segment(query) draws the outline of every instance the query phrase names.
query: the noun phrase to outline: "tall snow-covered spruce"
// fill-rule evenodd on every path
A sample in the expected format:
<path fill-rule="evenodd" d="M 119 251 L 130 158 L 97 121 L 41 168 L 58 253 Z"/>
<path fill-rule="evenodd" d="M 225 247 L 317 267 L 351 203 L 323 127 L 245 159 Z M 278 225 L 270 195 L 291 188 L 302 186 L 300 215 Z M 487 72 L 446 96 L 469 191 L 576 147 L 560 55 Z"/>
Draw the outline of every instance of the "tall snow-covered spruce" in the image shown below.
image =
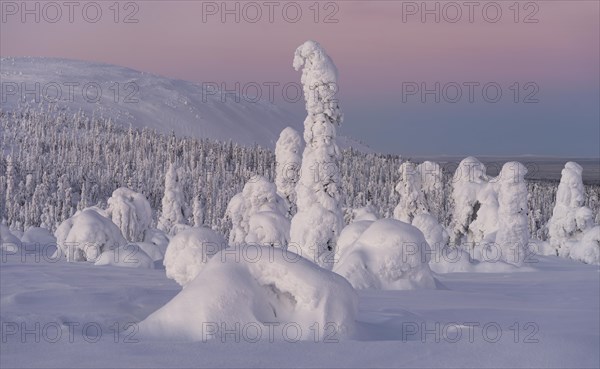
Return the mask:
<path fill-rule="evenodd" d="M 526 167 L 522 164 L 518 162 L 508 162 L 503 166 L 499 175 L 498 186 L 498 230 L 496 234 L 496 243 L 500 248 L 502 252 L 502 259 L 507 262 L 516 265 L 521 265 L 525 260 L 529 242 L 527 201 L 528 197 L 527 185 L 525 178 L 527 171 Z"/>
<path fill-rule="evenodd" d="M 165 186 L 164 195 L 162 201 L 162 211 L 159 219 L 158 220 L 158 228 L 173 237 L 177 232 L 183 228 L 187 228 L 186 224 L 187 214 L 189 212 L 184 199 L 184 194 L 182 190 L 179 175 L 175 165 L 171 164 L 168 169 L 165 176 Z"/>
<path fill-rule="evenodd" d="M 339 168 L 340 151 L 336 143 L 336 127 L 341 124 L 343 117 L 335 97 L 337 89 L 337 70 L 332 60 L 317 42 L 307 41 L 295 50 L 293 66 L 296 70 L 302 70 L 301 80 L 306 104 L 307 116 L 304 122 L 304 137 L 306 145 L 303 154 L 300 178 L 296 187 L 297 201 L 297 212 L 291 221 L 290 246 L 298 248 L 301 255 L 328 269 L 332 268 L 337 239 L 343 226 L 343 214 L 340 204 L 341 182 Z"/>

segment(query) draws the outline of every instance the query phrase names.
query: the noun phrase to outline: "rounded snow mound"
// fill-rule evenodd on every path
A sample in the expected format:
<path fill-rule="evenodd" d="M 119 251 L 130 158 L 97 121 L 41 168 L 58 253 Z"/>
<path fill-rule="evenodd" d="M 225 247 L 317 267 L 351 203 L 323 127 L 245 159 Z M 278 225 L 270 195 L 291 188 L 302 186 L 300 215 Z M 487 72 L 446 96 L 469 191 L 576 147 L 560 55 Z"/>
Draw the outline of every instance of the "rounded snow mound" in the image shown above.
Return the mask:
<path fill-rule="evenodd" d="M 57 249 L 56 239 L 50 231 L 44 228 L 38 227 L 29 227 L 21 238 L 21 242 L 24 246 L 24 252 L 29 253 L 37 253 L 45 255 L 49 257 L 55 254 Z"/>
<path fill-rule="evenodd" d="M 140 245 L 136 244 L 127 244 L 127 245 L 113 249 L 105 250 L 96 260 L 95 265 L 101 266 L 104 265 L 110 265 L 122 267 L 136 268 L 153 269 L 154 267 L 154 261 L 152 257 L 148 255 Z"/>
<path fill-rule="evenodd" d="M 345 337 L 353 331 L 357 309 L 358 297 L 351 285 L 339 275 L 321 268 L 298 255 L 279 248 L 246 245 L 223 250 L 211 258 L 200 273 L 176 296 L 167 304 L 152 314 L 140 324 L 140 332 L 150 337 L 203 341 L 215 338 L 223 340 L 253 342 L 261 340 L 281 340 L 290 341 L 324 339 L 330 333 L 334 339 Z"/>
<path fill-rule="evenodd" d="M 21 239 L 22 244 L 23 243 L 45 245 L 56 245 L 56 239 L 49 230 L 39 227 L 29 227 Z"/>
<path fill-rule="evenodd" d="M 218 252 L 228 246 L 223 236 L 211 229 L 207 228 L 189 228 L 178 233 L 169 243 L 165 254 L 163 263 L 165 267 L 167 277 L 174 280 L 182 286 L 185 286 L 196 277 L 205 266 L 209 259 Z"/>
<path fill-rule="evenodd" d="M 430 249 L 421 231 L 409 224 L 393 219 L 383 219 L 374 222 L 360 235 L 347 251 L 342 254 L 334 269 L 335 272 L 343 276 L 357 289 L 365 289 L 369 288 L 391 290 L 407 290 L 425 288 L 436 288 L 436 282 L 429 267 Z"/>

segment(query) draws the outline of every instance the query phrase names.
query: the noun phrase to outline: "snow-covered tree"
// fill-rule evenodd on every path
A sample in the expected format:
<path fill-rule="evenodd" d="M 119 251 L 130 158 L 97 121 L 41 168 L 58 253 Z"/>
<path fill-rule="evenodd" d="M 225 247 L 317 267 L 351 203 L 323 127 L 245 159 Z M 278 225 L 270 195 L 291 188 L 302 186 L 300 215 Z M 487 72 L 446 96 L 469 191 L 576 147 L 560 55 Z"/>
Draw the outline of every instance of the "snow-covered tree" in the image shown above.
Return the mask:
<path fill-rule="evenodd" d="M 170 235 L 175 235 L 179 228 L 178 225 L 185 225 L 187 217 L 188 209 L 186 204 L 181 186 L 179 174 L 177 168 L 174 164 L 171 164 L 168 169 L 165 176 L 165 186 L 164 195 L 162 201 L 162 209 L 160 217 L 158 220 L 158 229 L 159 229 Z"/>
<path fill-rule="evenodd" d="M 145 232 L 150 226 L 152 221 L 152 210 L 148 201 L 144 195 L 123 187 L 114 191 L 111 197 L 107 200 L 108 206 L 106 210 L 107 215 L 120 229 L 125 238 L 129 241 L 136 242 L 140 242 L 144 240 Z"/>
<path fill-rule="evenodd" d="M 525 261 L 529 240 L 527 204 L 528 198 L 527 185 L 524 178 L 527 172 L 526 166 L 518 162 L 509 162 L 504 164 L 499 175 L 498 184 L 498 228 L 495 241 L 496 245 L 500 248 L 502 260 L 516 265 L 520 265 Z"/>
<path fill-rule="evenodd" d="M 192 211 L 193 219 L 193 223 L 195 227 L 201 227 L 204 223 L 204 216 L 205 208 L 204 203 L 200 195 L 198 195 L 194 197 L 193 209 Z"/>
<path fill-rule="evenodd" d="M 452 231 L 451 236 L 451 243 L 456 246 L 460 245 L 464 242 L 469 242 L 470 224 L 477 219 L 481 204 L 479 196 L 483 188 L 487 185 L 488 181 L 484 164 L 474 157 L 467 157 L 461 161 L 456 170 L 453 177 L 453 189 L 452 196 L 454 204 L 453 220 L 451 227 Z"/>
<path fill-rule="evenodd" d="M 76 213 L 73 217 L 67 219 L 58 227 L 55 233 L 58 248 L 56 256 L 61 256 L 66 257 L 68 261 L 89 261 L 96 262 L 102 253 L 114 249 L 128 245 L 118 227 L 106 217 L 95 209 L 89 208 Z"/>
<path fill-rule="evenodd" d="M 287 248 L 289 237 L 289 221 L 286 217 L 287 211 L 285 200 L 277 194 L 275 185 L 262 176 L 256 176 L 246 183 L 242 192 L 232 198 L 227 209 L 227 216 L 232 220 L 232 229 L 230 233 L 229 243 L 236 246 L 250 243 Z"/>
<path fill-rule="evenodd" d="M 300 178 L 296 187 L 297 199 L 297 212 L 291 223 L 291 241 L 299 250 L 302 255 L 324 267 L 331 268 L 337 239 L 343 226 L 343 215 L 340 204 L 341 184 L 339 165 L 340 152 L 336 142 L 336 130 L 343 119 L 338 103 L 334 95 L 337 90 L 337 70 L 333 62 L 322 47 L 317 42 L 307 41 L 295 51 L 293 65 L 296 70 L 302 69 L 301 81 L 306 104 L 307 116 L 304 122 L 304 138 L 306 145 L 303 154 Z"/>
<path fill-rule="evenodd" d="M 579 241 L 587 230 L 593 227 L 594 219 L 593 213 L 588 207 L 584 206 L 585 198 L 585 194 L 582 179 L 583 168 L 578 164 L 574 162 L 567 162 L 561 173 L 561 178 L 556 195 L 556 201 L 552 216 L 548 223 L 549 235 L 549 241 L 552 247 L 556 249 L 558 254 L 565 257 L 569 256 L 571 243 Z"/>
<path fill-rule="evenodd" d="M 397 206 L 394 210 L 394 218 L 410 224 L 415 216 L 419 214 L 428 213 L 427 208 L 421 187 L 421 182 L 420 175 L 415 164 L 411 162 L 403 162 L 400 167 L 400 180 L 395 188 L 400 197 L 400 200 Z"/>
<path fill-rule="evenodd" d="M 288 213 L 291 218 L 296 212 L 296 187 L 299 177 L 302 156 L 303 144 L 303 140 L 301 136 L 297 131 L 290 127 L 286 127 L 281 133 L 276 144 L 275 153 L 276 161 L 275 182 L 278 194 L 288 202 Z"/>
<path fill-rule="evenodd" d="M 433 215 L 440 222 L 442 222 L 444 213 L 447 208 L 447 202 L 444 193 L 444 175 L 442 167 L 437 163 L 430 161 L 425 161 L 418 165 L 416 169 L 420 177 L 421 187 L 425 201 L 426 207 L 429 213 Z"/>

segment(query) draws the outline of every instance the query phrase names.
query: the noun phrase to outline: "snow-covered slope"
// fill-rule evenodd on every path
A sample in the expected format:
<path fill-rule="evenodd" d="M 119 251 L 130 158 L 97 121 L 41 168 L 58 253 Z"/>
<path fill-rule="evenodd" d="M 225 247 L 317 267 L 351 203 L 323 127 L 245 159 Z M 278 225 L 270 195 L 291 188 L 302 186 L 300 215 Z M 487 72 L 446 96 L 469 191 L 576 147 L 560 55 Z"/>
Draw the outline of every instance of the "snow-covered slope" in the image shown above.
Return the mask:
<path fill-rule="evenodd" d="M 267 101 L 252 102 L 250 98 L 237 100 L 230 94 L 222 97 L 220 91 L 214 91 L 209 87 L 186 81 L 170 79 L 123 67 L 99 63 L 62 59 L 30 57 L 17 57 L 0 59 L 0 77 L 2 81 L 2 110 L 10 110 L 18 107 L 24 94 L 28 103 L 35 99 L 36 94 L 26 94 L 25 90 L 32 90 L 39 84 L 37 95 L 44 103 L 54 101 L 60 92 L 59 105 L 67 106 L 73 111 L 93 112 L 113 119 L 116 123 L 137 128 L 147 127 L 166 133 L 174 131 L 176 135 L 236 142 L 245 145 L 258 144 L 272 149 L 281 131 L 288 125 L 302 132 L 304 116 L 297 116 Z M 347 138 L 341 138 L 341 147 L 351 146 L 362 151 L 369 150 L 366 146 Z"/>

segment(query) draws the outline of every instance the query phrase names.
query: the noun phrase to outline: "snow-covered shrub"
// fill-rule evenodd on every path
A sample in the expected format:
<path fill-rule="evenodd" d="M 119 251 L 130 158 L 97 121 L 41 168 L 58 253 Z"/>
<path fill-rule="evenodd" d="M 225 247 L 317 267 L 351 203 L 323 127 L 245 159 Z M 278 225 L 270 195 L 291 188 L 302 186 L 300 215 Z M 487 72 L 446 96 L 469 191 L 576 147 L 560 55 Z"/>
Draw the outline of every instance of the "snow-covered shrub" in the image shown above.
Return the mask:
<path fill-rule="evenodd" d="M 0 250 L 5 251 L 12 253 L 16 252 L 21 246 L 21 242 L 20 239 L 10 232 L 9 228 L 4 223 L 0 223 Z"/>
<path fill-rule="evenodd" d="M 248 227 L 247 220 L 244 220 L 245 211 L 243 194 L 240 192 L 232 197 L 229 202 L 225 213 L 226 217 L 230 219 L 232 226 L 229 235 L 229 244 L 234 245 L 239 245 L 244 243 Z"/>
<path fill-rule="evenodd" d="M 171 339 L 202 341 L 213 339 L 230 340 L 232 335 L 226 336 L 224 331 L 238 328 L 252 333 L 251 338 L 265 341 L 314 340 L 316 332 L 320 338 L 325 330 L 336 332 L 335 339 L 351 335 L 355 328 L 358 298 L 352 286 L 342 277 L 319 267 L 313 263 L 286 250 L 257 246 L 259 257 L 250 260 L 240 248 L 225 249 L 212 257 L 201 272 L 173 299 L 140 323 L 140 333 L 144 336 Z"/>
<path fill-rule="evenodd" d="M 344 277 L 357 289 L 368 289 L 405 290 L 425 288 L 436 288 L 436 283 L 429 266 L 430 248 L 421 232 L 415 226 L 393 219 L 382 219 L 372 223 L 340 257 L 333 270 Z"/>
<path fill-rule="evenodd" d="M 185 287 L 188 283 L 196 277 L 205 266 L 208 260 L 215 254 L 228 246 L 223 236 L 211 229 L 207 228 L 190 228 L 179 233 L 174 237 L 170 241 L 165 254 L 163 263 L 165 267 L 167 277 L 174 280 L 179 284 Z"/>
<path fill-rule="evenodd" d="M 107 215 L 121 230 L 126 239 L 133 242 L 143 241 L 144 237 L 144 232 L 150 227 L 152 220 L 152 210 L 150 204 L 144 195 L 131 190 L 127 188 L 121 187 L 114 191 L 111 196 L 107 201 L 108 206 L 106 210 Z"/>
<path fill-rule="evenodd" d="M 154 269 L 154 261 L 144 250 L 144 249 L 137 244 L 130 243 L 113 249 L 109 249 L 101 253 L 94 264 L 98 266 L 109 265 L 123 267 L 133 268 Z"/>
<path fill-rule="evenodd" d="M 288 216 L 293 216 L 296 212 L 296 192 L 295 188 L 299 178 L 300 169 L 304 144 L 302 136 L 297 131 L 290 127 L 286 127 L 281 133 L 276 144 L 275 153 L 276 158 L 275 181 L 278 194 L 287 201 L 288 207 Z"/>
<path fill-rule="evenodd" d="M 175 235 L 179 231 L 187 227 L 178 227 L 178 225 L 185 225 L 188 215 L 188 208 L 185 202 L 185 198 L 181 186 L 178 170 L 174 164 L 171 163 L 165 175 L 165 186 L 164 195 L 162 201 L 162 210 L 158 222 L 158 229 L 163 231 L 171 236 Z"/>
<path fill-rule="evenodd" d="M 496 234 L 495 243 L 500 249 L 501 253 L 501 259 L 509 263 L 516 265 L 520 265 L 524 262 L 527 255 L 529 237 L 528 224 L 527 204 L 528 198 L 527 185 L 524 178 L 527 172 L 526 166 L 518 162 L 509 162 L 504 164 L 499 175 L 497 186 L 498 188 L 498 230 Z"/>
<path fill-rule="evenodd" d="M 423 234 L 432 251 L 440 250 L 448 245 L 449 237 L 448 233 L 442 225 L 438 223 L 437 219 L 433 216 L 427 213 L 423 213 L 415 216 L 412 222 L 412 225 L 420 230 Z"/>
<path fill-rule="evenodd" d="M 169 243 L 169 239 L 164 232 L 156 229 L 148 229 L 145 233 L 144 242 L 139 242 L 136 244 L 154 260 L 152 261 L 158 261 L 164 259 L 164 256 Z"/>
<path fill-rule="evenodd" d="M 394 210 L 394 218 L 407 223 L 411 223 L 413 218 L 418 214 L 428 213 L 427 208 L 421 187 L 421 181 L 420 174 L 417 170 L 417 166 L 411 162 L 405 162 L 401 164 L 399 171 L 400 173 L 400 180 L 395 188 L 400 197 L 399 203 Z"/>
<path fill-rule="evenodd" d="M 571 243 L 569 249 L 569 257 L 573 259 L 581 261 L 588 264 L 600 265 L 600 226 L 596 226 L 585 231 L 580 241 Z"/>
<path fill-rule="evenodd" d="M 269 245 L 287 248 L 289 237 L 289 220 L 286 216 L 288 210 L 285 200 L 278 195 L 275 185 L 262 176 L 256 176 L 247 182 L 241 193 L 233 197 L 228 205 L 226 215 L 233 221 L 229 241 L 231 245 L 239 245 L 247 243 L 258 243 L 265 246 Z"/>
<path fill-rule="evenodd" d="M 556 199 L 553 214 L 548 223 L 549 239 L 550 245 L 557 250 L 557 254 L 568 258 L 570 252 L 569 247 L 572 242 L 579 241 L 585 232 L 593 226 L 593 214 L 590 209 L 584 206 L 585 196 L 582 178 L 583 169 L 580 165 L 574 162 L 567 162 L 561 173 L 561 178 L 556 195 Z"/>
<path fill-rule="evenodd" d="M 103 252 L 128 245 L 120 230 L 112 221 L 99 213 L 93 209 L 89 208 L 78 212 L 72 217 L 63 222 L 57 229 L 55 233 L 59 250 L 57 250 L 58 256 L 65 255 L 68 261 L 90 261 L 95 262 Z"/>
<path fill-rule="evenodd" d="M 317 42 L 307 41 L 295 51 L 293 65 L 296 70 L 302 69 L 301 82 L 303 86 L 307 115 L 304 124 L 304 138 L 306 145 L 303 154 L 300 178 L 296 186 L 297 202 L 297 212 L 291 221 L 290 237 L 291 243 L 298 247 L 302 255 L 324 267 L 331 268 L 337 239 L 342 229 L 344 220 L 340 202 L 341 182 L 339 167 L 340 152 L 336 142 L 336 128 L 343 120 L 335 95 L 337 91 L 337 70 L 333 62 L 322 47 Z"/>
<path fill-rule="evenodd" d="M 351 222 L 361 221 L 366 220 L 374 221 L 378 219 L 378 217 L 376 209 L 371 205 L 368 205 L 363 207 L 350 210 L 352 211 Z"/>
<path fill-rule="evenodd" d="M 289 219 L 279 212 L 273 211 L 260 211 L 249 217 L 249 231 L 245 238 L 245 244 L 257 244 L 265 246 L 270 246 L 283 248 L 287 248 L 289 241 L 290 223 Z"/>

